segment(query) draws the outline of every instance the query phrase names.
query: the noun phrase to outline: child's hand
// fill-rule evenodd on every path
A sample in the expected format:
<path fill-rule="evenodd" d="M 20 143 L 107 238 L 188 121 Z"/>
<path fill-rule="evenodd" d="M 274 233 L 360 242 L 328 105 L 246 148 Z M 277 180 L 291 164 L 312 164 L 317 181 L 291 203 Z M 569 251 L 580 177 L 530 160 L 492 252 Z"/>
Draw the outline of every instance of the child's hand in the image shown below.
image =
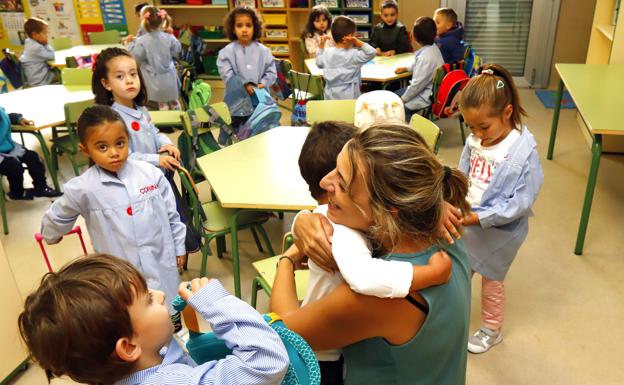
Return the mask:
<path fill-rule="evenodd" d="M 171 156 L 175 158 L 178 161 L 180 161 L 180 153 L 179 149 L 175 146 L 171 144 L 165 144 L 160 148 L 158 152 L 161 153 L 166 153 Z"/>
<path fill-rule="evenodd" d="M 393 56 L 397 53 L 396 52 L 395 50 L 390 50 L 385 52 L 384 51 L 383 56 L 388 56 L 386 57 Z"/>
<path fill-rule="evenodd" d="M 126 45 L 131 42 L 135 40 L 137 38 L 133 35 L 129 35 L 124 39 L 122 40 L 122 44 Z"/>
<path fill-rule="evenodd" d="M 261 89 L 265 88 L 264 84 L 260 83 L 261 84 L 258 84 L 257 88 Z"/>
<path fill-rule="evenodd" d="M 159 160 L 159 165 L 160 167 L 170 171 L 175 171 L 180 165 L 180 163 L 173 157 L 167 154 L 161 154 Z"/>
<path fill-rule="evenodd" d="M 404 67 L 400 67 L 395 69 L 395 74 L 399 74 L 404 73 L 408 71 L 408 68 Z"/>
<path fill-rule="evenodd" d="M 480 221 L 477 213 L 471 211 L 467 216 L 463 218 L 463 224 L 466 226 L 480 225 Z"/>
<path fill-rule="evenodd" d="M 326 42 L 331 38 L 327 35 L 324 35 L 320 36 L 319 48 L 322 49 L 324 49 Z"/>
<path fill-rule="evenodd" d="M 428 267 L 430 267 L 432 271 L 432 285 L 439 285 L 447 283 L 450 280 L 451 276 L 452 263 L 450 258 L 446 252 L 441 250 L 431 256 L 428 263 Z"/>
<path fill-rule="evenodd" d="M 185 254 L 181 256 L 177 256 L 176 259 L 178 271 L 181 274 L 183 270 L 185 264 L 189 255 Z"/>
<path fill-rule="evenodd" d="M 188 289 L 189 282 L 182 282 L 179 286 L 178 293 L 184 300 L 188 302 L 189 298 L 195 293 L 205 286 L 210 282 L 210 278 L 203 277 L 201 278 L 196 278 L 191 281 L 190 280 L 191 290 Z"/>
<path fill-rule="evenodd" d="M 22 118 L 20 121 L 20 125 L 23 126 L 32 126 L 34 125 L 34 121 L 25 119 L 26 118 Z"/>
<path fill-rule="evenodd" d="M 169 27 L 165 29 L 164 32 L 168 33 L 173 35 L 174 33 L 174 31 L 172 27 Z"/>
<path fill-rule="evenodd" d="M 377 56 L 381 56 L 383 53 L 380 48 L 376 48 L 376 54 Z"/>
<path fill-rule="evenodd" d="M 246 92 L 247 92 L 249 96 L 252 96 L 254 93 L 254 85 L 251 83 L 249 83 L 245 85 Z"/>
<path fill-rule="evenodd" d="M 450 244 L 454 243 L 453 236 L 455 239 L 459 239 L 461 235 L 462 227 L 463 220 L 461 210 L 455 207 L 449 203 L 445 201 L 443 213 L 439 227 L 439 237 L 447 240 Z"/>

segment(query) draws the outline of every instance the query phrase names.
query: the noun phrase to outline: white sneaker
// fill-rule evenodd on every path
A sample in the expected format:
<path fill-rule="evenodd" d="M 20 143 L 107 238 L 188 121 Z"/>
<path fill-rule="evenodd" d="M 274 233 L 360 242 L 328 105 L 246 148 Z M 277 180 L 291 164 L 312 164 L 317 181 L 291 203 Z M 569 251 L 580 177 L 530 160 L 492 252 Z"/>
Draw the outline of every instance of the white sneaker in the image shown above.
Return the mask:
<path fill-rule="evenodd" d="M 467 346 L 469 352 L 477 354 L 486 352 L 492 347 L 502 341 L 502 332 L 499 328 L 499 331 L 495 331 L 485 327 L 482 327 L 478 330 L 469 338 Z"/>

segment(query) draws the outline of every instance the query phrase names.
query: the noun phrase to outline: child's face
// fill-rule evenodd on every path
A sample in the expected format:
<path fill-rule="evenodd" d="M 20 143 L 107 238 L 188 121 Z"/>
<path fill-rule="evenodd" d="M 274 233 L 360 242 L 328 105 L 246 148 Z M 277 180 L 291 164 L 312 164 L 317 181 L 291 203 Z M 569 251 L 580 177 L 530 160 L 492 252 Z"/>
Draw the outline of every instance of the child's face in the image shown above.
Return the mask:
<path fill-rule="evenodd" d="M 111 92 L 115 101 L 121 104 L 132 107 L 134 106 L 134 99 L 139 93 L 141 88 L 141 84 L 135 59 L 125 55 L 120 55 L 110 60 L 107 64 L 107 76 L 101 82 L 105 89 Z"/>
<path fill-rule="evenodd" d="M 381 18 L 383 22 L 387 25 L 391 26 L 395 24 L 397 20 L 398 16 L 398 14 L 397 10 L 393 7 L 387 7 L 381 10 Z"/>
<path fill-rule="evenodd" d="M 489 116 L 491 115 L 488 107 L 470 108 L 461 111 L 465 123 L 474 135 L 481 140 L 482 146 L 487 147 L 495 145 L 499 143 L 506 138 L 513 128 L 511 121 L 511 117 L 513 110 L 513 105 L 507 105 L 501 116 Z"/>
<path fill-rule="evenodd" d="M 149 353 L 158 352 L 171 338 L 174 331 L 174 327 L 168 313 L 168 308 L 165 301 L 165 294 L 161 291 L 153 290 L 149 290 L 136 296 L 133 303 L 128 309 L 134 334 L 133 337 L 133 342 L 141 347 L 142 351 Z"/>
<path fill-rule="evenodd" d="M 372 224 L 372 212 L 370 204 L 370 197 L 365 184 L 364 178 L 361 172 L 357 172 L 355 176 L 352 173 L 352 169 L 348 154 L 346 144 L 337 157 L 337 162 L 336 169 L 332 171 L 321 180 L 320 185 L 327 193 L 329 202 L 327 215 L 330 220 L 337 224 L 344 225 L 351 228 L 366 232 Z M 359 171 L 363 168 L 358 167 Z"/>
<path fill-rule="evenodd" d="M 41 44 L 46 45 L 48 44 L 49 32 L 48 27 L 44 26 L 41 32 L 33 32 L 31 38 Z"/>
<path fill-rule="evenodd" d="M 113 173 L 117 173 L 122 168 L 126 161 L 128 156 L 128 135 L 123 122 L 119 121 L 105 122 L 97 126 L 91 127 L 89 129 L 86 146 L 82 144 L 79 145 L 80 149 L 93 160 L 94 163 L 103 169 Z"/>
<path fill-rule="evenodd" d="M 328 26 L 328 21 L 325 15 L 319 15 L 313 22 L 315 30 L 317 31 L 324 32 L 327 30 Z"/>
<path fill-rule="evenodd" d="M 234 32 L 240 44 L 245 45 L 251 43 L 254 33 L 254 29 L 253 22 L 252 18 L 248 15 L 243 14 L 241 15 L 236 15 L 234 22 Z"/>
<path fill-rule="evenodd" d="M 435 13 L 433 18 L 435 22 L 437 31 L 436 32 L 437 36 L 443 35 L 445 33 L 452 29 L 453 25 L 453 23 L 447 18 L 443 15 L 439 13 Z"/>

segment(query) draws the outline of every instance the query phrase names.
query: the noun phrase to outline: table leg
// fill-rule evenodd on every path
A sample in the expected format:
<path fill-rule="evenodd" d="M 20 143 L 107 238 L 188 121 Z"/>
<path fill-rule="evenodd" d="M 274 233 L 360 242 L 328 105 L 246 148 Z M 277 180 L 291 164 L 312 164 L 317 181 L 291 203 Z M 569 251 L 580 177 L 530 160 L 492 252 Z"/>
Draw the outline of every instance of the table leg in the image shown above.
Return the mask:
<path fill-rule="evenodd" d="M 240 276 L 239 253 L 238 245 L 237 222 L 237 217 L 241 210 L 236 210 L 233 214 L 231 218 L 230 232 L 231 240 L 231 253 L 233 261 L 234 288 L 235 294 L 236 297 L 241 298 Z"/>
<path fill-rule="evenodd" d="M 598 172 L 602 148 L 602 139 L 600 134 L 595 134 L 592 146 L 592 158 L 585 196 L 576 244 L 574 253 L 577 255 L 581 255 L 583 250 L 584 242 L 588 223 Z"/>
<path fill-rule="evenodd" d="M 555 142 L 556 135 L 557 131 L 563 93 L 564 83 L 560 79 L 555 99 L 555 107 L 551 129 L 551 132 L 549 141 L 549 145 L 547 155 L 547 159 L 552 160 Z"/>

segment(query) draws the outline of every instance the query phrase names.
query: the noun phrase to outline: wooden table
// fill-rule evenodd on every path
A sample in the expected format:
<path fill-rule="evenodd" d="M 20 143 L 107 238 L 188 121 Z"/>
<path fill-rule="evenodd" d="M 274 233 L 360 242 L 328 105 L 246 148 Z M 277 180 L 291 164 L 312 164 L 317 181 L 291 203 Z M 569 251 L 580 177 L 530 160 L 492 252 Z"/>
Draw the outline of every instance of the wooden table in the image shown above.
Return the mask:
<path fill-rule="evenodd" d="M 624 77 L 624 65 L 592 64 L 564 64 L 558 63 L 555 67 L 561 78 L 558 87 L 547 158 L 552 160 L 558 124 L 561 102 L 564 86 L 569 92 L 593 139 L 591 148 L 592 156 L 587 185 L 581 216 L 574 254 L 581 255 L 583 248 L 598 172 L 602 147 L 602 135 L 624 135 L 624 126 L 619 122 L 618 115 L 622 106 L 621 94 Z"/>
<path fill-rule="evenodd" d="M 65 57 L 83 56 L 87 56 L 100 53 L 104 49 L 112 47 L 124 48 L 124 46 L 120 44 L 103 44 L 101 45 L 85 45 L 75 46 L 71 48 L 57 51 L 55 53 L 55 60 L 49 63 L 54 67 L 63 68 L 66 66 Z"/>
<path fill-rule="evenodd" d="M 414 53 L 404 53 L 389 57 L 379 56 L 375 57 L 372 61 L 362 66 L 361 72 L 363 81 L 378 82 L 385 84 L 392 81 L 404 78 L 411 77 L 411 72 L 396 74 L 395 70 L 400 67 L 405 67 L 410 68 L 414 61 Z M 323 71 L 316 64 L 316 58 L 310 58 L 305 60 L 306 66 L 311 74 L 317 76 L 323 76 Z"/>
<path fill-rule="evenodd" d="M 307 185 L 300 175 L 298 161 L 301 148 L 309 130 L 307 127 L 278 127 L 197 159 L 198 164 L 223 207 L 239 209 L 231 218 L 231 231 L 232 253 L 234 264 L 235 294 L 240 298 L 240 282 L 238 262 L 237 231 L 237 215 L 243 210 L 286 211 L 295 211 L 315 208 L 318 204 L 311 196 Z"/>

